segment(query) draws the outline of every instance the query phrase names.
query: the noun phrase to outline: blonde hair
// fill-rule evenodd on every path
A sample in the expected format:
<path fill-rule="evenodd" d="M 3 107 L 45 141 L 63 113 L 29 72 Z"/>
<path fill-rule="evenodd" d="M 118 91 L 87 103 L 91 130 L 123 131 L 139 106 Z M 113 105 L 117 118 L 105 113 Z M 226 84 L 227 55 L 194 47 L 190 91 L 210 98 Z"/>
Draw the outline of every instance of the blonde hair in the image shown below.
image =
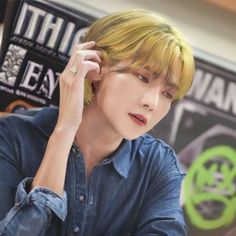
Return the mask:
<path fill-rule="evenodd" d="M 95 21 L 91 26 L 84 40 L 85 41 L 96 41 L 96 48 L 102 52 L 102 58 L 111 66 L 115 65 L 122 61 L 130 61 L 129 68 L 134 69 L 142 68 L 147 65 L 154 72 L 158 74 L 163 74 L 165 70 L 165 76 L 167 80 L 171 80 L 176 71 L 177 62 L 181 61 L 181 74 L 178 83 L 178 89 L 175 100 L 181 99 L 187 92 L 191 86 L 194 74 L 194 61 L 191 48 L 181 33 L 164 18 L 146 10 L 138 9 L 133 9 L 113 13 Z M 87 103 L 91 100 L 92 96 L 91 86 L 86 79 L 85 90 L 85 103 Z"/>

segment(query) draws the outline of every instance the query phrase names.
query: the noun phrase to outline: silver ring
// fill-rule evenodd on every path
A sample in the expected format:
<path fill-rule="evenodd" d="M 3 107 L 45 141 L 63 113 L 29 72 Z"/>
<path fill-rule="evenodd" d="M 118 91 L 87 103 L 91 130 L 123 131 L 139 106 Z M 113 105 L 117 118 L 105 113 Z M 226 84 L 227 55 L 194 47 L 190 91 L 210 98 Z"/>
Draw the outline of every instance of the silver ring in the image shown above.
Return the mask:
<path fill-rule="evenodd" d="M 72 71 L 72 74 L 76 75 L 74 74 L 77 74 L 78 70 L 76 66 L 74 64 L 70 69 L 71 73 Z"/>

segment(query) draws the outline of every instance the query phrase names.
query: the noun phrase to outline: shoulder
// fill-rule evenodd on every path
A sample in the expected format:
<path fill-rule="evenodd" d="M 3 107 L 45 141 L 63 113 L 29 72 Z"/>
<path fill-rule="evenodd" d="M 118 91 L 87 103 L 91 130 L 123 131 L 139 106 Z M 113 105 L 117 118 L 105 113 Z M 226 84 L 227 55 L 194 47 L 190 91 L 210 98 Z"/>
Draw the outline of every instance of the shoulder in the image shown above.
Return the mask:
<path fill-rule="evenodd" d="M 35 127 L 45 135 L 49 137 L 53 131 L 55 127 L 57 121 L 58 115 L 58 111 L 59 111 L 57 107 L 45 107 L 47 108 L 43 108 L 40 112 L 37 113 L 32 121 L 32 125 Z"/>
<path fill-rule="evenodd" d="M 0 118 L 0 158 L 6 160 L 19 168 L 25 176 L 33 176 L 33 175 L 38 167 L 44 154 L 50 133 L 54 126 L 54 122 L 56 115 L 54 115 L 55 111 L 51 109 L 47 108 L 48 109 L 43 109 L 34 116 L 22 115 L 16 115 L 12 114 L 7 117 Z"/>
<path fill-rule="evenodd" d="M 56 123 L 57 118 L 58 114 L 58 109 L 56 108 L 42 108 L 42 109 L 32 115 L 30 115 L 32 114 L 27 112 L 23 115 L 21 115 L 11 114 L 5 117 L 0 118 L 0 128 L 3 133 L 5 131 L 10 134 L 16 133 L 14 134 L 20 133 L 18 134 L 24 135 L 27 130 L 42 133 L 47 136 L 51 136 L 50 135 L 53 130 Z"/>
<path fill-rule="evenodd" d="M 15 136 L 18 132 L 22 134 L 23 136 L 22 130 L 24 130 L 26 126 L 27 127 L 29 122 L 30 122 L 31 117 L 20 115 L 11 114 L 0 118 L 0 135 L 5 137 L 8 136 Z"/>
<path fill-rule="evenodd" d="M 162 140 L 154 138 L 154 137 L 148 134 L 146 134 L 133 141 L 133 148 L 135 159 L 143 165 L 141 166 L 147 166 L 149 170 L 152 170 L 153 172 L 160 173 L 160 175 L 166 174 L 171 175 L 181 175 L 185 174 L 185 172 L 178 160 L 177 156 L 173 148 L 168 144 Z"/>

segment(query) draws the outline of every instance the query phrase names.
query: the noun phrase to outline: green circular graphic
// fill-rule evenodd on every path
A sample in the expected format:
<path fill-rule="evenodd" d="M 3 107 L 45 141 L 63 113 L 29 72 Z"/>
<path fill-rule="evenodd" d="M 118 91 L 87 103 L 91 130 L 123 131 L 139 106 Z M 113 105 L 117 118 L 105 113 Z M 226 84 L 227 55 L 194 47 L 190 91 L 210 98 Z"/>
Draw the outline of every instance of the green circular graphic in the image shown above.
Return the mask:
<path fill-rule="evenodd" d="M 186 210 L 192 224 L 204 230 L 215 229 L 224 225 L 229 225 L 233 221 L 236 214 L 236 192 L 235 188 L 236 172 L 236 151 L 231 147 L 222 145 L 220 146 L 215 146 L 206 150 L 198 156 L 189 169 L 183 184 L 184 202 L 185 202 Z M 221 210 L 216 218 L 210 219 L 204 217 L 200 210 L 203 212 L 210 212 L 209 206 L 213 207 L 212 204 L 218 204 Z M 218 159 L 218 164 L 216 163 Z"/>

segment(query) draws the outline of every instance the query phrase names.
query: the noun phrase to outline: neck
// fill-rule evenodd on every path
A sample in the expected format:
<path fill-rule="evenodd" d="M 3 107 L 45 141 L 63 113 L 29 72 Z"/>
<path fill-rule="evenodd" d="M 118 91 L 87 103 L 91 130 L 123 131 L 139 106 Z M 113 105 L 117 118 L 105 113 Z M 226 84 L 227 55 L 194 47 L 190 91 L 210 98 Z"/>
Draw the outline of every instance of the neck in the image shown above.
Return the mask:
<path fill-rule="evenodd" d="M 116 150 L 122 141 L 123 138 L 116 133 L 112 127 L 108 122 L 101 111 L 97 108 L 95 104 L 91 103 L 84 109 L 82 121 L 76 134 L 76 143 L 79 147 L 83 155 L 86 165 L 87 173 L 91 172 L 93 168 L 109 155 Z"/>

